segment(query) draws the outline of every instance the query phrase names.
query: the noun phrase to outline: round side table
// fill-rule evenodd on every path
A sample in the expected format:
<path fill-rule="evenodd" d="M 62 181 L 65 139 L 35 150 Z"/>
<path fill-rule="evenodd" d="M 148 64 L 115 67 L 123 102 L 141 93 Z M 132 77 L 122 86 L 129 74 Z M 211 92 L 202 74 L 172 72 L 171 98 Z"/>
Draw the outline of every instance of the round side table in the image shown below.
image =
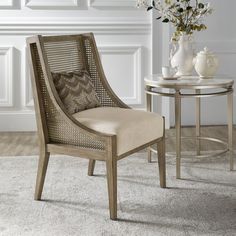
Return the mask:
<path fill-rule="evenodd" d="M 165 96 L 174 98 L 175 102 L 175 118 L 176 140 L 176 177 L 177 179 L 181 178 L 181 137 L 181 115 L 181 99 L 184 98 L 192 97 L 196 98 L 196 148 L 197 152 L 195 156 L 198 157 L 209 157 L 219 155 L 228 152 L 230 159 L 230 170 L 233 170 L 233 110 L 233 90 L 234 80 L 227 77 L 217 77 L 206 79 L 202 79 L 196 76 L 188 76 L 182 77 L 176 80 L 166 80 L 162 79 L 160 75 L 150 75 L 145 78 L 145 89 L 147 105 L 147 110 L 150 111 L 152 106 L 151 101 L 152 95 Z M 202 137 L 200 131 L 201 122 L 200 121 L 200 99 L 204 97 L 224 96 L 225 94 L 227 97 L 228 135 L 228 141 L 227 143 L 219 139 L 207 137 Z M 225 145 L 225 149 L 213 154 L 201 155 L 200 140 L 209 140 L 215 142 L 220 143 Z M 151 157 L 151 152 L 155 150 L 151 149 L 148 150 L 149 154 L 149 161 Z M 162 88 L 169 89 L 168 92 L 163 92 Z M 185 93 L 184 89 L 191 92 Z"/>

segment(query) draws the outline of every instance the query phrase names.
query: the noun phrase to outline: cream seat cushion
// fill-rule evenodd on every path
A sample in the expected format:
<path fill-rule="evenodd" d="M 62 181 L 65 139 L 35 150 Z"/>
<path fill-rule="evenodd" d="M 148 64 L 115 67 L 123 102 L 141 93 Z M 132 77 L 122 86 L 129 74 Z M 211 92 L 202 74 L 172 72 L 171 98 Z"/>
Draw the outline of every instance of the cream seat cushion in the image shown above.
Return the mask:
<path fill-rule="evenodd" d="M 129 151 L 163 136 L 163 117 L 155 113 L 134 110 L 132 109 L 128 109 L 112 107 L 99 107 L 97 108 L 89 109 L 73 114 L 73 117 L 86 126 L 96 131 L 117 136 L 117 154 L 118 156 Z"/>

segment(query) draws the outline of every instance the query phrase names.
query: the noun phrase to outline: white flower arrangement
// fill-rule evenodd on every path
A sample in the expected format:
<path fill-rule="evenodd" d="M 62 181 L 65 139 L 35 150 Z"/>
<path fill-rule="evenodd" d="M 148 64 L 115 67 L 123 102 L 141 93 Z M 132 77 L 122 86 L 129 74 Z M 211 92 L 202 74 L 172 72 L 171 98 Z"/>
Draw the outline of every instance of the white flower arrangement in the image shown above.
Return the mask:
<path fill-rule="evenodd" d="M 210 7 L 210 3 L 204 3 L 199 0 L 164 0 L 164 2 L 160 0 L 152 0 L 154 1 L 146 0 L 137 0 L 137 7 L 143 7 L 147 9 L 147 11 L 154 10 L 158 11 L 160 16 L 156 18 L 157 20 L 161 19 L 163 23 L 170 23 L 174 26 L 175 30 L 172 37 L 172 41 L 177 41 L 181 35 L 192 35 L 194 31 L 199 31 L 204 30 L 207 28 L 205 24 L 202 23 L 203 18 L 208 15 L 212 13 L 212 8 Z"/>

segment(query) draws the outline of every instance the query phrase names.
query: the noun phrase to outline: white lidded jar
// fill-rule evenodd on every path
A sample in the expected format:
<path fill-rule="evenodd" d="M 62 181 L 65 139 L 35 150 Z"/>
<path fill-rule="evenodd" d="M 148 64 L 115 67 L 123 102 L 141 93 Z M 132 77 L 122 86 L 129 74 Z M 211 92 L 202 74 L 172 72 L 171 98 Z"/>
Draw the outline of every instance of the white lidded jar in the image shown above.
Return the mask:
<path fill-rule="evenodd" d="M 193 61 L 195 69 L 198 75 L 202 78 L 210 78 L 214 76 L 215 75 L 219 65 L 219 63 L 218 59 L 213 53 L 212 54 L 206 46 L 203 51 L 200 51 L 194 59 Z"/>

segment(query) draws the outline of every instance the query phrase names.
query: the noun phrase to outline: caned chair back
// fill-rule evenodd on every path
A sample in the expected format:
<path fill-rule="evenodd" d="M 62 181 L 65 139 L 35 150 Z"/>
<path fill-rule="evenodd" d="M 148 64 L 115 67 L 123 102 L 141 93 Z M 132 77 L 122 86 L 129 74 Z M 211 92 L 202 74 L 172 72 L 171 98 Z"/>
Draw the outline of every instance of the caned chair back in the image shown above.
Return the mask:
<path fill-rule="evenodd" d="M 89 72 L 93 84 L 102 106 L 117 107 L 128 107 L 119 100 L 110 87 L 104 74 L 94 37 L 92 33 L 87 34 L 55 36 L 37 36 L 28 39 L 28 44 L 31 66 L 31 78 L 35 104 L 38 128 L 42 135 L 43 141 L 47 143 L 51 142 L 64 144 L 77 145 L 88 148 L 104 149 L 104 144 L 102 141 L 88 135 L 84 131 L 85 127 L 77 122 L 65 109 L 58 96 L 53 83 L 51 73 L 54 72 L 71 72 L 77 70 L 85 70 Z M 78 132 L 78 128 L 74 129 L 74 124 L 82 128 L 83 132 Z"/>

